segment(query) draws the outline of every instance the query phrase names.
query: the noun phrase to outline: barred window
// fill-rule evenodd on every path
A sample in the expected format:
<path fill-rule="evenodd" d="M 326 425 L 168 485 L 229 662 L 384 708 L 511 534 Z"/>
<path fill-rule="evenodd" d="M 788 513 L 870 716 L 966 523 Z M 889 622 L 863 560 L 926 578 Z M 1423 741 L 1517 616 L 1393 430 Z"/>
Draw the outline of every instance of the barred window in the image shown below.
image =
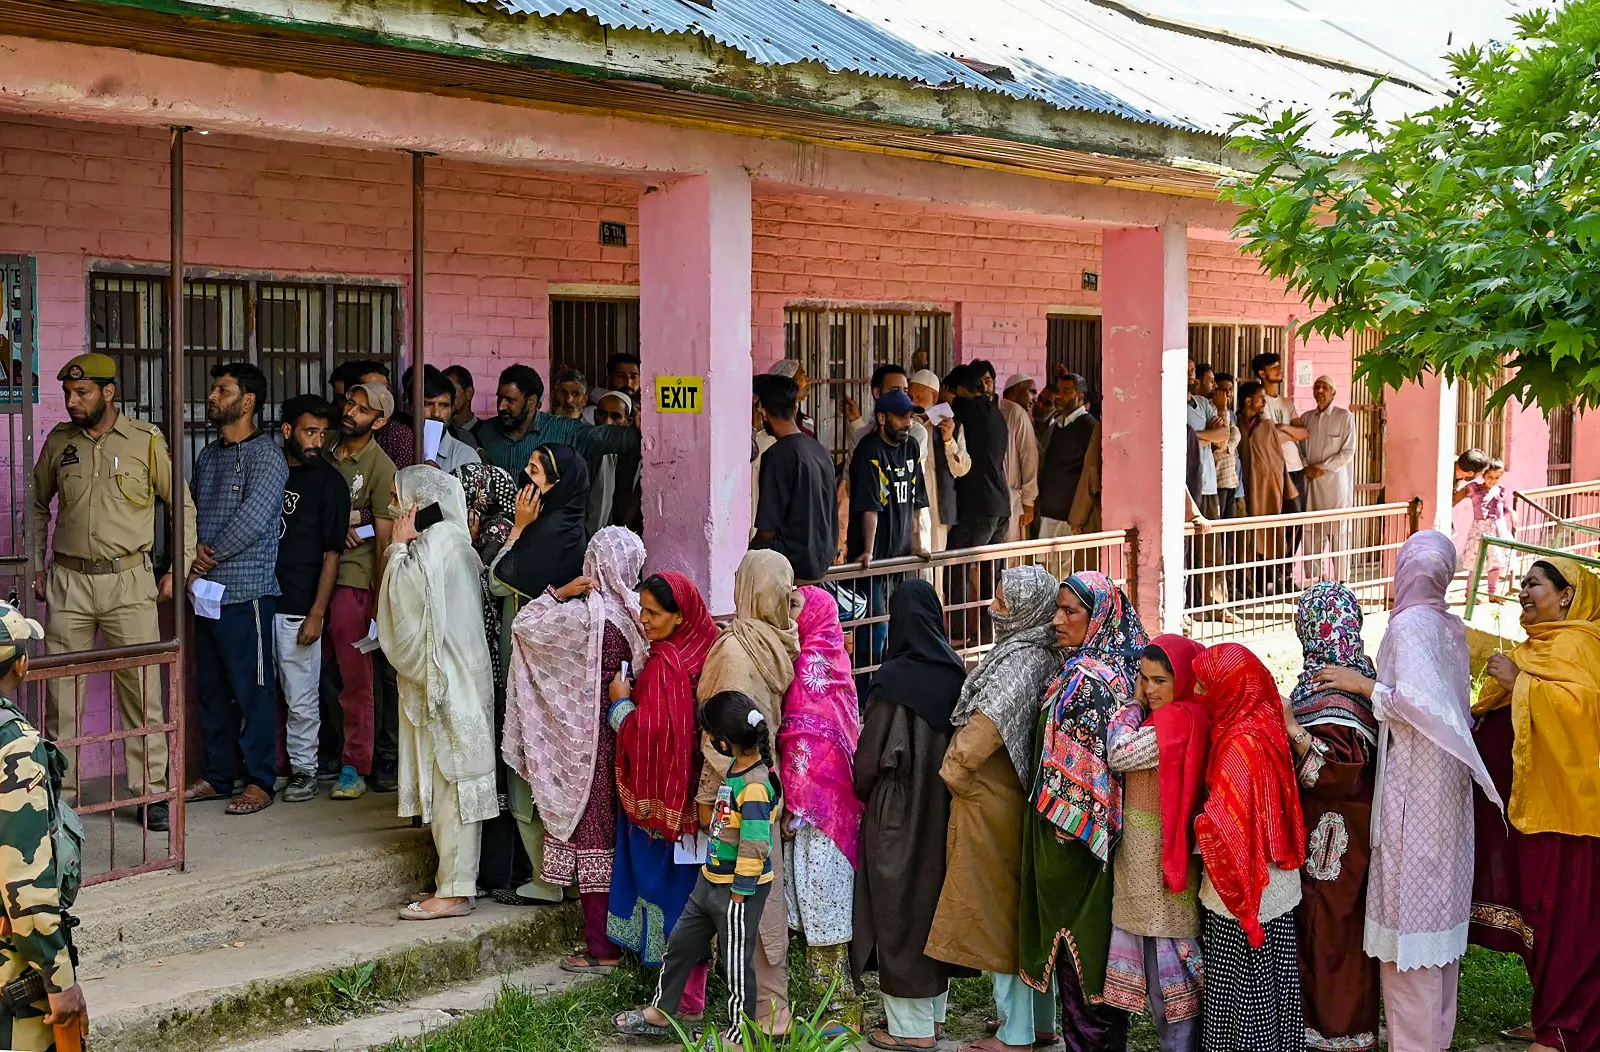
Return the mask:
<path fill-rule="evenodd" d="M 870 382 L 872 373 L 879 364 L 899 364 L 910 373 L 926 368 L 942 376 L 953 366 L 953 334 L 950 314 L 941 312 L 790 307 L 785 312 L 785 357 L 798 360 L 810 381 L 809 408 L 819 439 L 840 463 L 849 455 L 851 425 L 846 416 L 847 399 L 864 413 L 872 412 Z"/>
<path fill-rule="evenodd" d="M 550 354 L 552 381 L 555 372 L 567 367 L 581 371 L 590 387 L 610 385 L 606 364 L 611 355 L 622 353 L 638 355 L 640 344 L 639 330 L 640 310 L 638 298 L 569 298 L 553 297 L 550 301 Z"/>
<path fill-rule="evenodd" d="M 276 425 L 281 402 L 303 393 L 329 394 L 326 377 L 343 361 L 370 358 L 388 363 L 399 384 L 399 290 L 392 286 L 281 282 L 246 279 L 188 279 L 184 297 L 185 392 L 183 445 L 191 463 L 216 432 L 205 419 L 211 367 L 226 361 L 247 361 L 257 364 L 267 376 L 268 396 L 259 416 L 263 426 Z M 117 364 L 118 400 L 123 411 L 160 425 L 171 436 L 167 402 L 168 278 L 160 274 L 95 271 L 89 274 L 90 349 L 109 355 Z"/>

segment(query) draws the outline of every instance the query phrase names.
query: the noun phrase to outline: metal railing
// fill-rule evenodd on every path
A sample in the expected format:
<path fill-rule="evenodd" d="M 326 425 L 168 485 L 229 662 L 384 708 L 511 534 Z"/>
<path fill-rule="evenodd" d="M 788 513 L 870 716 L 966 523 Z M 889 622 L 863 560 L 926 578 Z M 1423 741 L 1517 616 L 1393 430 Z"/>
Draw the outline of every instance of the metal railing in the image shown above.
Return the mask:
<path fill-rule="evenodd" d="M 1395 552 L 1418 527 L 1421 501 L 1415 500 L 1330 511 L 1212 520 L 1203 534 L 1191 523 L 1185 526 L 1184 600 L 1189 622 L 1186 634 L 1206 643 L 1259 636 L 1292 624 L 1300 591 L 1318 580 L 1337 580 L 1349 586 L 1367 610 L 1385 609 L 1390 601 Z"/>
<path fill-rule="evenodd" d="M 1495 599 L 1485 586 L 1484 578 L 1493 557 L 1493 549 L 1501 549 L 1507 552 L 1515 572 L 1513 576 L 1519 579 L 1533 563 L 1552 555 L 1565 555 L 1590 568 L 1600 570 L 1600 559 L 1592 553 L 1579 553 L 1531 544 L 1512 539 L 1488 536 L 1480 547 L 1468 578 L 1468 586 L 1465 598 L 1465 617 L 1470 620 L 1473 616 L 1480 596 Z M 1596 530 L 1595 539 L 1600 542 L 1600 530 Z"/>
<path fill-rule="evenodd" d="M 914 575 L 931 582 L 940 594 L 953 646 L 971 662 L 993 645 L 993 624 L 986 611 L 994 598 L 999 569 L 1030 564 L 1041 564 L 1060 580 L 1080 571 L 1099 570 L 1132 593 L 1137 541 L 1133 530 L 1113 530 L 1064 538 L 1028 540 L 935 553 L 930 559 L 907 557 L 874 562 L 866 571 L 854 563 L 832 567 L 822 583 L 839 599 L 847 646 L 851 650 L 853 671 L 864 676 L 878 669 L 887 635 L 888 609 L 896 586 Z"/>
<path fill-rule="evenodd" d="M 1572 553 L 1591 555 L 1600 550 L 1600 479 L 1569 484 L 1514 491 L 1513 506 L 1519 519 L 1514 538 L 1525 544 Z"/>
<path fill-rule="evenodd" d="M 185 746 L 182 721 L 184 668 L 177 640 L 95 651 L 33 657 L 20 701 L 36 726 L 44 728 L 53 686 L 59 706 L 70 704 L 78 734 L 55 741 L 72 762 L 65 789 L 85 825 L 84 884 L 89 885 L 146 872 L 181 867 L 184 857 L 184 805 L 182 797 Z M 118 699 L 122 689 L 142 692 L 132 703 L 138 708 L 145 691 L 170 700 L 170 715 L 163 722 L 123 727 Z M 146 755 L 156 737 L 165 745 L 167 789 L 153 792 L 130 752 Z M 139 819 L 138 809 L 159 803 L 169 805 L 170 833 L 150 832 Z M 89 698 L 104 699 L 109 710 L 109 730 L 84 734 Z M 124 774 L 135 795 L 117 796 Z M 86 780 L 83 774 L 85 766 L 108 773 Z M 129 837 L 134 838 L 137 850 L 128 850 Z M 143 748 L 130 749 L 137 741 Z"/>

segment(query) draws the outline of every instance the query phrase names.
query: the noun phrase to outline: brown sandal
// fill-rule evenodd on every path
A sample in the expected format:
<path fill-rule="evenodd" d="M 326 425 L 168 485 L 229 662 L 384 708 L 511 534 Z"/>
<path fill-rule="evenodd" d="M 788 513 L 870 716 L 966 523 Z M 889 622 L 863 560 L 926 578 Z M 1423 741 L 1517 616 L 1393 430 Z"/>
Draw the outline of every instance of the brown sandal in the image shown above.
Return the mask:
<path fill-rule="evenodd" d="M 218 792 L 206 779 L 200 779 L 187 787 L 184 791 L 184 798 L 187 803 L 200 802 L 225 799 L 225 794 Z"/>
<path fill-rule="evenodd" d="M 254 814 L 265 809 L 273 803 L 273 797 L 258 786 L 251 785 L 246 787 L 242 793 L 228 805 L 224 812 L 228 815 L 235 816 Z"/>

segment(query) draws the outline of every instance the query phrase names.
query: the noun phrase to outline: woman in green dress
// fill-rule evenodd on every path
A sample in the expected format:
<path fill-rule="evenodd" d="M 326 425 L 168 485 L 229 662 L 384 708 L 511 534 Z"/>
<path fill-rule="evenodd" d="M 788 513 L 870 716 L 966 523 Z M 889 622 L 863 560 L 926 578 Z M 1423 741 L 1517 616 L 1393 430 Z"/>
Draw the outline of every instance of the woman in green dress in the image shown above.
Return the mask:
<path fill-rule="evenodd" d="M 1021 978 L 1037 990 L 1047 991 L 1054 977 L 1062 1001 L 1062 1033 L 1068 1052 L 1119 1052 L 1126 1044 L 1127 1015 L 1102 1004 L 1112 926 L 1112 874 L 1109 861 L 1122 827 L 1122 787 L 1120 777 L 1108 767 L 1107 733 L 1113 715 L 1133 699 L 1140 657 L 1149 640 L 1126 594 L 1105 575 L 1093 571 L 1075 574 L 1059 587 L 1054 625 L 1058 642 L 1069 651 L 1064 666 L 1044 692 L 1036 737 L 1039 754 L 1024 833 L 1019 929 Z"/>

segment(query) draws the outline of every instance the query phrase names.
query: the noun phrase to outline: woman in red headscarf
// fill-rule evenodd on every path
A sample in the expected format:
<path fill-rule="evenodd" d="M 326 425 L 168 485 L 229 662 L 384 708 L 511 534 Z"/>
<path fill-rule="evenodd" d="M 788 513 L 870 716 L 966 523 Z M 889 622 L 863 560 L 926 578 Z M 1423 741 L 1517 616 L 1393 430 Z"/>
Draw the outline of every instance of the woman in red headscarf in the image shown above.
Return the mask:
<path fill-rule="evenodd" d="M 1297 782 L 1278 689 L 1269 671 L 1251 651 L 1239 644 L 1223 643 L 1205 650 L 1193 664 L 1197 699 L 1212 723 L 1206 781 L 1208 799 L 1194 826 L 1204 870 L 1200 891 L 1205 961 L 1201 1046 L 1207 1052 L 1285 1052 L 1306 1047 L 1294 910 L 1301 898 L 1300 872 L 1306 841 Z"/>
<path fill-rule="evenodd" d="M 609 720 L 616 733 L 617 794 L 622 809 L 608 911 L 607 934 L 611 941 L 637 954 L 645 964 L 658 965 L 670 935 L 698 878 L 699 864 L 677 864 L 674 845 L 685 834 L 696 833 L 699 823 L 693 798 L 702 766 L 695 691 L 708 653 L 719 632 L 695 586 L 683 574 L 664 572 L 648 577 L 640 587 L 641 621 L 650 651 L 632 684 L 621 674 L 612 682 Z M 695 1005 L 685 996 L 679 1021 L 692 1020 L 704 1009 L 704 969 L 689 984 L 698 994 Z M 624 1031 L 634 1036 L 671 1036 L 663 1027 Z"/>
<path fill-rule="evenodd" d="M 1198 900 L 1199 864 L 1193 853 L 1192 823 L 1203 792 L 1210 721 L 1194 697 L 1193 663 L 1205 647 L 1180 635 L 1161 635 L 1144 648 L 1134 702 L 1115 716 L 1108 734 L 1108 765 L 1124 777 L 1124 831 L 1113 858 L 1112 936 L 1105 988 L 1105 1003 L 1132 1012 L 1151 1011 L 1164 1052 L 1192 1052 L 1198 1046 L 1202 972 Z"/>

